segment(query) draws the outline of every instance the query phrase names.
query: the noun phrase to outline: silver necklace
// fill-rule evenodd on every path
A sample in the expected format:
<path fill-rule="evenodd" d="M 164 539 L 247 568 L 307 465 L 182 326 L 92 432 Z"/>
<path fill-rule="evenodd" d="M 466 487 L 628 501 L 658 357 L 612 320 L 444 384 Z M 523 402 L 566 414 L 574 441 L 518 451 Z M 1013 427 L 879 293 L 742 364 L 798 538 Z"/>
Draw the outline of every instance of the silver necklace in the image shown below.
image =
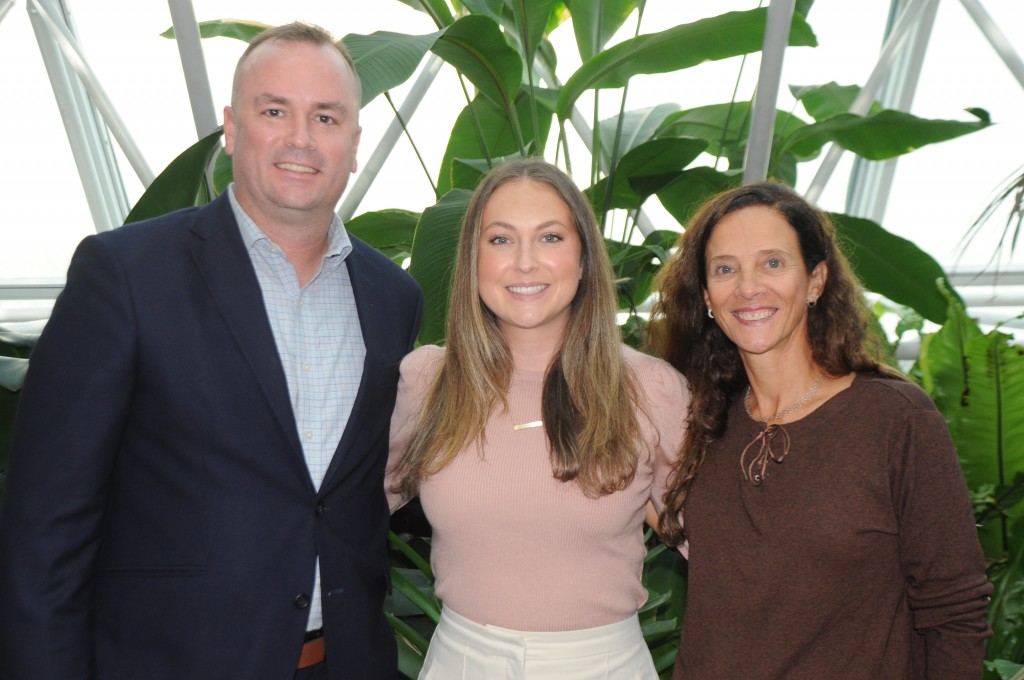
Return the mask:
<path fill-rule="evenodd" d="M 750 408 L 750 399 L 751 389 L 749 385 L 747 386 L 743 400 L 746 413 L 752 420 L 763 423 L 768 423 L 772 421 L 780 419 L 807 403 L 814 395 L 824 380 L 825 375 L 822 372 L 810 388 L 797 402 L 769 417 L 758 417 L 753 414 Z"/>

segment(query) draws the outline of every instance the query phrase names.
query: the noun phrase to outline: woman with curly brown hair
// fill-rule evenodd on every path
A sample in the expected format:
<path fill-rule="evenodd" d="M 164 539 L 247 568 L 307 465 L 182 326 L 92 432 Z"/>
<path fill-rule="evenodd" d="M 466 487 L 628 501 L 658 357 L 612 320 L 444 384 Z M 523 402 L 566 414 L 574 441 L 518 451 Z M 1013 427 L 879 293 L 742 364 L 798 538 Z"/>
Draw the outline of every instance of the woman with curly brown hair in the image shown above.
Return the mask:
<path fill-rule="evenodd" d="M 829 219 L 782 184 L 758 183 L 733 189 L 710 200 L 693 219 L 658 280 L 659 301 L 652 319 L 652 344 L 688 379 L 692 392 L 683 450 L 671 478 L 660 520 L 662 534 L 671 545 L 688 543 L 689 567 L 687 607 L 674 677 L 692 679 L 869 679 L 980 678 L 988 627 L 984 616 L 990 591 L 965 483 L 945 423 L 925 393 L 882 364 L 868 329 L 869 314 L 859 284 L 837 246 Z"/>
<path fill-rule="evenodd" d="M 659 498 L 680 445 L 687 394 L 681 376 L 665 362 L 623 346 L 616 322 L 617 303 L 611 269 L 601 234 L 587 199 L 562 170 L 537 158 L 508 161 L 486 174 L 471 199 L 460 236 L 449 310 L 446 347 L 422 346 L 404 359 L 392 427 L 390 479 L 392 507 L 418 494 L 433 530 L 431 554 L 436 592 L 444 604 L 420 677 L 519 680 L 657 680 L 657 675 L 636 615 L 648 596 L 641 579 L 644 556 L 643 526 L 647 501 Z"/>

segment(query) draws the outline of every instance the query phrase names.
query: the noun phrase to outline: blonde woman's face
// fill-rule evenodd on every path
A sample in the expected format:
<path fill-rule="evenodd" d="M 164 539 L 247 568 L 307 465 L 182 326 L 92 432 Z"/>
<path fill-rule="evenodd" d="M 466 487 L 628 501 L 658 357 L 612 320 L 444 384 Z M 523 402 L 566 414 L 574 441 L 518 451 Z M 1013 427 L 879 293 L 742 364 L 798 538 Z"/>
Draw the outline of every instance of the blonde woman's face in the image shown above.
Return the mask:
<path fill-rule="evenodd" d="M 481 300 L 496 316 L 503 332 L 511 344 L 518 340 L 559 344 L 569 319 L 569 307 L 577 291 L 582 274 L 581 255 L 582 247 L 569 207 L 555 190 L 545 183 L 524 179 L 507 182 L 494 191 L 483 210 L 478 247 L 478 283 Z"/>

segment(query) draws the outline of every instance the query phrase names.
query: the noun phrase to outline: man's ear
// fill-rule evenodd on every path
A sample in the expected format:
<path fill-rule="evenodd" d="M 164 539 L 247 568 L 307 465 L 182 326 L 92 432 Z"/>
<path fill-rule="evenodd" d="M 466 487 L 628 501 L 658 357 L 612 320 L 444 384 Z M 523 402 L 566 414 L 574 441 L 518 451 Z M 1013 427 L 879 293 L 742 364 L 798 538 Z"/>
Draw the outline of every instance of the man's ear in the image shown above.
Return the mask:
<path fill-rule="evenodd" d="M 225 151 L 229 156 L 233 154 L 233 150 L 235 135 L 235 125 L 232 106 L 224 106 L 224 125 L 223 123 L 224 133 Z"/>

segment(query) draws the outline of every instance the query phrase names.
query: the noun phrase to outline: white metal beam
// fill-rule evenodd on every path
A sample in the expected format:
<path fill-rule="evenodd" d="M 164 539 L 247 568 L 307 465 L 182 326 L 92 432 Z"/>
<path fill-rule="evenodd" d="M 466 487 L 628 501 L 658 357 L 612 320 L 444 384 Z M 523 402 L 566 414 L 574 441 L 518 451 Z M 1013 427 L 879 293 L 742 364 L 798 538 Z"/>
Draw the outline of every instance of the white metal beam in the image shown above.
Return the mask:
<path fill-rule="evenodd" d="M 939 0 L 911 0 L 887 39 L 876 64 L 867 81 L 862 88 L 850 108 L 850 112 L 859 115 L 867 113 L 887 75 L 891 70 L 896 57 L 905 45 L 916 27 L 921 15 L 928 5 Z M 812 203 L 816 203 L 835 169 L 844 151 L 840 146 L 832 144 L 805 194 L 805 198 Z"/>
<path fill-rule="evenodd" d="M 891 71 L 884 80 L 878 100 L 888 108 L 906 112 L 910 110 L 916 90 L 938 8 L 938 2 L 933 2 L 923 9 L 915 30 L 909 38 L 909 44 L 897 57 Z M 898 160 L 872 161 L 857 156 L 853 163 L 847 193 L 845 213 L 882 223 Z M 910 0 L 892 0 L 889 19 L 886 29 L 886 38 L 890 34 L 897 19 Z"/>
<path fill-rule="evenodd" d="M 202 139 L 215 131 L 218 126 L 218 120 L 215 109 L 201 42 L 201 37 L 191 0 L 168 0 L 177 45 L 198 138 Z"/>
<path fill-rule="evenodd" d="M 1012 44 L 1000 28 L 986 11 L 978 0 L 961 0 L 964 7 L 1020 85 L 1024 89 L 1024 62 L 1014 49 Z"/>
<path fill-rule="evenodd" d="M 4 17 L 13 6 L 15 0 L 0 0 L 0 22 L 2 22 Z"/>
<path fill-rule="evenodd" d="M 52 0 L 28 0 L 27 9 L 64 125 L 96 230 L 101 231 L 112 229 L 123 222 L 129 208 L 119 169 L 111 147 L 108 131 L 83 82 L 77 75 L 68 57 L 75 59 L 82 65 L 84 60 L 76 49 L 62 50 L 75 42 L 66 8 Z"/>
<path fill-rule="evenodd" d="M 39 26 L 45 26 L 60 52 L 66 65 L 71 68 L 78 77 L 87 93 L 89 100 L 102 117 L 105 124 L 118 143 L 142 183 L 147 186 L 153 182 L 154 175 L 143 155 L 85 58 L 71 29 L 70 14 L 65 5 L 65 0 L 29 0 L 29 11 L 38 36 L 40 32 Z"/>
<path fill-rule="evenodd" d="M 759 77 L 753 103 L 753 111 L 744 162 L 743 181 L 747 183 L 766 179 L 773 140 L 781 72 L 795 8 L 795 0 L 772 0 L 769 4 L 762 50 Z"/>

